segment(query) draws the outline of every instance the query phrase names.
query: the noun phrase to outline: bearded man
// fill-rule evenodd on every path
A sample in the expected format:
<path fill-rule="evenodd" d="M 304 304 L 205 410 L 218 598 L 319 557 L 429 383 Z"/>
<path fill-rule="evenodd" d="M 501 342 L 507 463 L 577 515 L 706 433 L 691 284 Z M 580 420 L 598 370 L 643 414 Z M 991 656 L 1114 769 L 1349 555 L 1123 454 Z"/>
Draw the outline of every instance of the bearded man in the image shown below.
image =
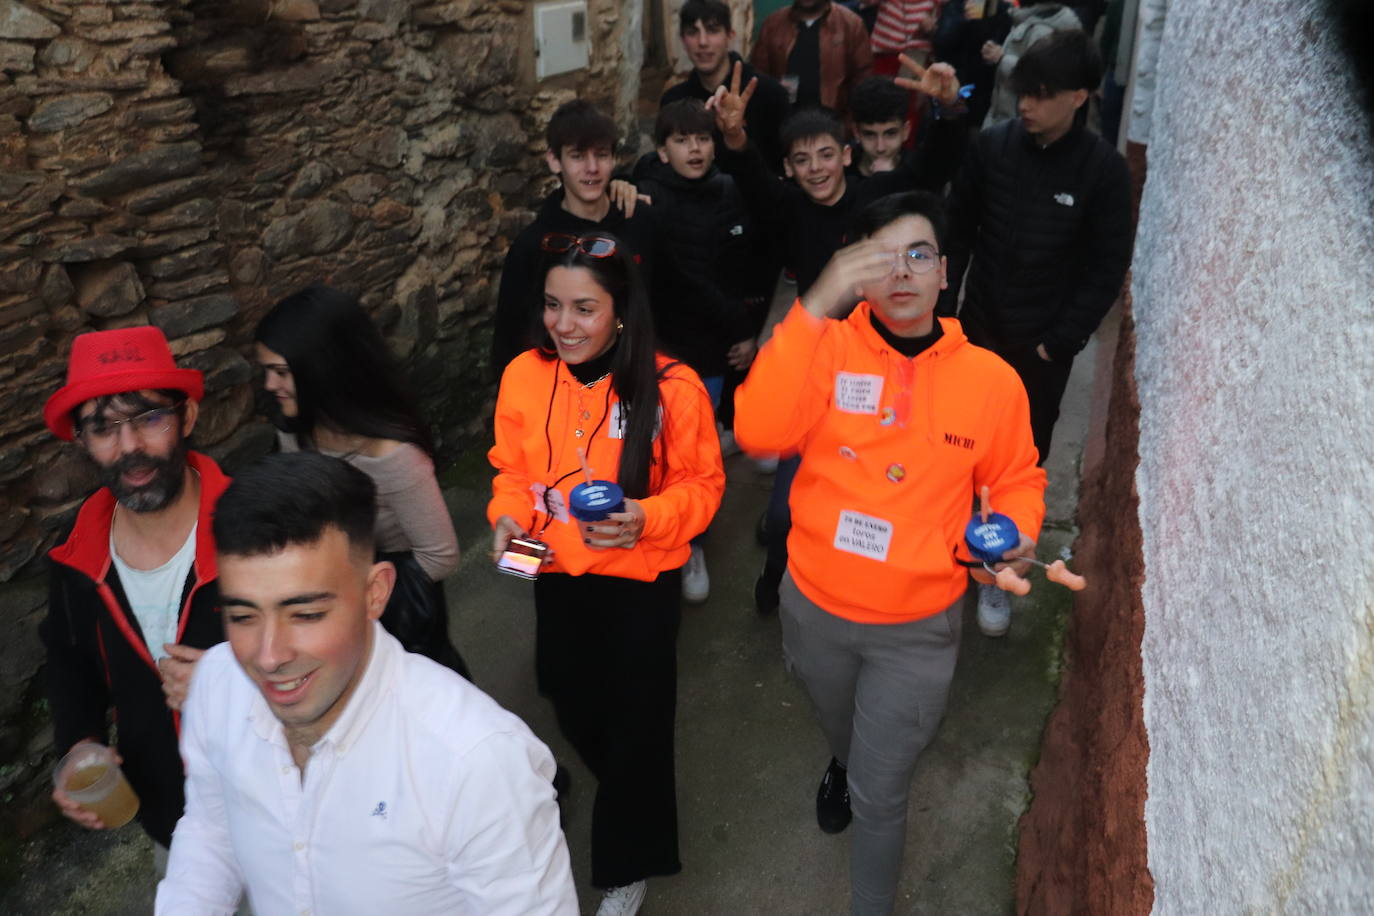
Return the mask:
<path fill-rule="evenodd" d="M 83 741 L 109 744 L 111 710 L 117 723 L 117 749 L 125 775 L 141 801 L 137 818 L 156 845 L 158 871 L 164 871 L 172 830 L 184 807 L 182 762 L 178 752 L 179 710 L 195 664 L 204 650 L 224 639 L 218 604 L 216 565 L 210 518 L 216 500 L 229 482 L 213 459 L 189 450 L 187 439 L 195 425 L 204 384 L 200 371 L 177 368 L 161 330 L 144 326 L 83 334 L 74 340 L 65 384 L 45 404 L 44 420 L 55 436 L 75 444 L 96 468 L 103 486 L 83 503 L 69 536 L 51 551 L 51 586 L 48 615 L 39 629 L 47 650 L 46 669 L 56 748 L 60 755 Z M 52 796 L 64 815 L 89 829 L 103 829 L 108 825 L 59 789 Z"/>

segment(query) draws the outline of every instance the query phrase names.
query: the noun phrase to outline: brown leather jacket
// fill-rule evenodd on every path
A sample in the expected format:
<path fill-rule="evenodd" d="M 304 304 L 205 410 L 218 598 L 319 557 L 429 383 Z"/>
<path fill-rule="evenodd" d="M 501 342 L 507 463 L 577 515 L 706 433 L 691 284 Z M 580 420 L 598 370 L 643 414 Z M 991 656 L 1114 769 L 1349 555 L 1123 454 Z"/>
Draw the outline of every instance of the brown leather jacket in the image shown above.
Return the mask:
<path fill-rule="evenodd" d="M 853 86 L 872 73 L 873 61 L 869 35 L 859 16 L 846 8 L 830 3 L 822 14 L 820 41 L 820 78 L 822 103 L 847 120 L 847 98 Z M 786 72 L 788 59 L 797 38 L 798 24 L 803 18 L 791 5 L 774 12 L 765 19 L 757 42 L 751 54 L 751 63 L 759 70 L 780 80 Z"/>

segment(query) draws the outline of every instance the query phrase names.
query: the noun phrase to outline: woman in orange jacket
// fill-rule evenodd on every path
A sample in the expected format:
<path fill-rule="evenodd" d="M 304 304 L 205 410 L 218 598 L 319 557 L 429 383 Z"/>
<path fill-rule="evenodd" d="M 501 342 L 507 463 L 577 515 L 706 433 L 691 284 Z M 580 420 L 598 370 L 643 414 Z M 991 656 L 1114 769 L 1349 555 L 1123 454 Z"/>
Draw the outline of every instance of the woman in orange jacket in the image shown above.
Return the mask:
<path fill-rule="evenodd" d="M 540 690 L 552 700 L 561 729 L 598 781 L 592 829 L 592 882 L 608 892 L 599 912 L 633 915 L 645 895 L 645 878 L 679 872 L 673 746 L 676 687 L 676 638 L 680 616 L 681 568 L 690 555 L 690 539 L 704 530 L 722 500 L 724 476 L 710 398 L 694 371 L 655 353 L 652 320 L 635 267 L 614 237 L 551 234 L 542 239 L 546 257 L 541 345 L 515 358 L 503 373 L 495 414 L 495 444 L 488 456 L 497 471 L 487 515 L 493 527 L 493 559 L 499 558 L 514 537 L 537 539 L 550 548 L 534 585 L 536 620 L 536 671 Z M 625 494 L 623 509 L 591 523 L 571 515 L 572 489 L 585 479 L 584 463 L 595 476 L 616 482 Z"/>
<path fill-rule="evenodd" d="M 853 818 L 850 870 L 853 914 L 887 914 L 893 910 L 904 843 L 910 779 L 918 756 L 934 735 L 943 713 L 959 647 L 962 602 L 969 575 L 962 535 L 976 491 L 987 486 L 993 507 L 1015 520 L 1023 540 L 1004 560 L 1031 555 L 1043 516 L 1044 471 L 1037 466 L 1026 395 L 1014 370 L 994 354 L 968 343 L 955 319 L 936 319 L 933 312 L 945 278 L 942 205 L 934 196 L 915 191 L 879 199 L 861 211 L 851 234 L 860 240 L 838 252 L 774 332 L 736 396 L 736 437 L 747 451 L 800 453 L 802 461 L 790 493 L 789 563 L 780 591 L 784 656 L 806 688 L 833 755 L 817 794 L 817 823 L 826 833 L 844 830 Z M 843 320 L 828 320 L 848 307 L 857 289 L 865 299 Z"/>

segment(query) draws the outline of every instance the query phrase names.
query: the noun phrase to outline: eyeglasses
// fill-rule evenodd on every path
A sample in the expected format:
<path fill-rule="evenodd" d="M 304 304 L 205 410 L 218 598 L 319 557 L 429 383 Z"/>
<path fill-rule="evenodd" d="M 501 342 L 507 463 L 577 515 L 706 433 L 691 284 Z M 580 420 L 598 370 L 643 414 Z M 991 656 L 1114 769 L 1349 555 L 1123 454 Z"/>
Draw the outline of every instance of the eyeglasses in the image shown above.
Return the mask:
<path fill-rule="evenodd" d="M 136 437 L 144 439 L 166 433 L 180 413 L 183 401 L 170 406 L 155 408 L 127 418 L 111 421 L 100 419 L 89 419 L 81 423 L 76 434 L 92 449 L 108 449 L 118 441 L 121 427 L 127 424 Z"/>
<path fill-rule="evenodd" d="M 894 259 L 894 270 L 904 266 L 912 274 L 925 274 L 935 269 L 939 265 L 940 254 L 934 247 L 927 245 L 918 245 L 904 251 L 897 252 Z"/>
<path fill-rule="evenodd" d="M 616 253 L 617 247 L 615 240 L 603 237 L 582 237 L 565 233 L 548 233 L 542 237 L 541 246 L 544 251 L 557 254 L 564 253 L 575 247 L 586 256 L 599 259 L 610 257 Z"/>

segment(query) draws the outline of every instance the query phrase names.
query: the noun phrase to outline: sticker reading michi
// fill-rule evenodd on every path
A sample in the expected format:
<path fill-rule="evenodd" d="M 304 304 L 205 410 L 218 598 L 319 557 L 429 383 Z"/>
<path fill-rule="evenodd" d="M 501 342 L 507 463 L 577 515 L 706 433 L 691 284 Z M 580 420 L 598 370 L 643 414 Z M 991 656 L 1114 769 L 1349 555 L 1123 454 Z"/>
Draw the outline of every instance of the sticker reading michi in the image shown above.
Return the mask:
<path fill-rule="evenodd" d="M 885 562 L 893 533 L 893 525 L 886 520 L 847 510 L 841 510 L 833 545 L 837 549 Z"/>

